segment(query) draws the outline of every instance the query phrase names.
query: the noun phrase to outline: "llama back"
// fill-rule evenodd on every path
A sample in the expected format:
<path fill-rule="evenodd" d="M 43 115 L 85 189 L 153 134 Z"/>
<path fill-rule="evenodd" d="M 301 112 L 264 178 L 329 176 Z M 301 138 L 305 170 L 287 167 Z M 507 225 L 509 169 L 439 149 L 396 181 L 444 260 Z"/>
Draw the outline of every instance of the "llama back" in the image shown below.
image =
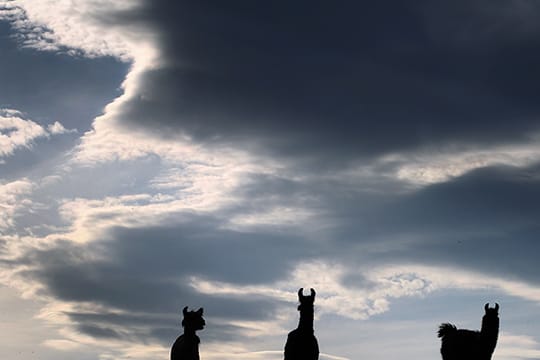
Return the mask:
<path fill-rule="evenodd" d="M 172 360 L 199 360 L 199 346 L 200 340 L 198 336 L 190 336 L 180 335 L 176 340 L 173 345 L 171 349 L 170 358 Z"/>
<path fill-rule="evenodd" d="M 478 343 L 481 339 L 481 332 L 477 331 L 465 329 L 459 329 L 454 325 L 449 323 L 445 323 L 440 326 L 438 333 L 438 337 L 442 339 L 443 343 L 454 342 L 458 341 L 463 344 L 474 343 Z"/>

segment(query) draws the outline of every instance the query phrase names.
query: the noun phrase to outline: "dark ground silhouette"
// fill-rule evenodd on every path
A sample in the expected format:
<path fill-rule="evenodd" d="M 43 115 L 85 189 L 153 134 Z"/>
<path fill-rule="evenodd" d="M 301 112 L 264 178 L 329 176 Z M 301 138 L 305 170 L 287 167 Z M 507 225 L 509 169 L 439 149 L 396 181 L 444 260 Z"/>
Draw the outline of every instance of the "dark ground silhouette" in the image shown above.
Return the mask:
<path fill-rule="evenodd" d="M 205 321 L 203 317 L 203 307 L 196 311 L 187 311 L 188 307 L 186 306 L 183 310 L 183 318 L 182 325 L 184 328 L 184 334 L 178 337 L 171 348 L 170 359 L 173 360 L 199 360 L 199 346 L 200 340 L 196 333 L 197 330 L 202 330 L 205 325 Z"/>
<path fill-rule="evenodd" d="M 457 329 L 454 325 L 447 323 L 441 324 L 438 333 L 438 337 L 440 337 L 442 342 L 441 347 L 441 353 L 443 360 L 490 360 L 495 349 L 498 337 L 499 327 L 499 319 L 498 314 L 499 306 L 497 303 L 494 308 L 489 308 L 489 304 L 485 304 L 485 314 L 482 319 L 481 331 L 476 331 L 461 329 Z"/>
<path fill-rule="evenodd" d="M 285 347 L 284 354 L 285 360 L 317 360 L 319 356 L 319 349 L 317 340 L 314 334 L 313 322 L 314 318 L 314 302 L 316 293 L 315 293 L 314 289 L 310 289 L 310 295 L 306 296 L 303 295 L 303 288 L 299 288 L 298 294 L 300 305 L 297 307 L 300 312 L 300 317 L 298 327 L 289 333 Z"/>

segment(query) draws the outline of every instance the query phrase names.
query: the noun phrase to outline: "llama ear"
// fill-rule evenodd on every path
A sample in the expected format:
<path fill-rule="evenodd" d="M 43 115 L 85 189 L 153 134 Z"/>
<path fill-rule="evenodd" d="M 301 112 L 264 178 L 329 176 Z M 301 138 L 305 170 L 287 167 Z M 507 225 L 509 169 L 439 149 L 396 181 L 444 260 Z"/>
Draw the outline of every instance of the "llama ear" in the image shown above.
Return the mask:
<path fill-rule="evenodd" d="M 300 301 L 303 297 L 303 288 L 300 288 L 298 291 L 298 297 Z"/>
<path fill-rule="evenodd" d="M 200 316 L 204 315 L 203 314 L 203 308 L 202 307 L 198 309 L 196 313 Z"/>
<path fill-rule="evenodd" d="M 495 303 L 495 309 L 494 307 L 495 311 L 497 311 L 498 313 L 499 308 L 499 304 L 497 303 Z"/>
<path fill-rule="evenodd" d="M 314 300 L 316 293 L 314 289 L 312 288 L 310 290 L 311 296 Z"/>
<path fill-rule="evenodd" d="M 485 311 L 487 312 L 489 308 L 489 303 L 486 303 L 484 307 Z"/>
<path fill-rule="evenodd" d="M 186 316 L 187 314 L 188 306 L 185 306 L 183 309 L 183 315 Z"/>

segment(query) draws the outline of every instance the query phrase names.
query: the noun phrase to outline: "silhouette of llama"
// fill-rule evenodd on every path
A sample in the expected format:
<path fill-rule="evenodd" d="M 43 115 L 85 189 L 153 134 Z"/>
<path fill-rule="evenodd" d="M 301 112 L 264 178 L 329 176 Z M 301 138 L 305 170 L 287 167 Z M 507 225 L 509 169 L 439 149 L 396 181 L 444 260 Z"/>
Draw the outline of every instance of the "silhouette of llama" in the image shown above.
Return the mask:
<path fill-rule="evenodd" d="M 199 360 L 199 348 L 200 338 L 194 333 L 198 330 L 202 330 L 205 325 L 205 321 L 203 318 L 203 307 L 196 311 L 188 311 L 187 305 L 183 310 L 183 316 L 182 325 L 184 328 L 184 334 L 178 337 L 171 348 L 170 356 L 170 360 Z"/>
<path fill-rule="evenodd" d="M 303 288 L 300 288 L 298 292 L 298 296 L 300 304 L 298 308 L 300 315 L 299 323 L 297 328 L 289 333 L 284 351 L 284 360 L 317 360 L 319 356 L 319 349 L 317 340 L 314 334 L 313 322 L 314 318 L 314 302 L 316 293 L 315 293 L 314 289 L 310 289 L 311 293 L 307 296 L 303 296 Z"/>
<path fill-rule="evenodd" d="M 442 360 L 490 360 L 495 349 L 498 337 L 499 327 L 499 319 L 498 315 L 499 305 L 496 303 L 494 308 L 490 308 L 489 304 L 485 304 L 485 314 L 482 319 L 481 331 L 475 331 L 463 329 L 457 329 L 454 325 L 447 323 L 440 324 L 438 335 L 442 342 L 441 349 Z"/>

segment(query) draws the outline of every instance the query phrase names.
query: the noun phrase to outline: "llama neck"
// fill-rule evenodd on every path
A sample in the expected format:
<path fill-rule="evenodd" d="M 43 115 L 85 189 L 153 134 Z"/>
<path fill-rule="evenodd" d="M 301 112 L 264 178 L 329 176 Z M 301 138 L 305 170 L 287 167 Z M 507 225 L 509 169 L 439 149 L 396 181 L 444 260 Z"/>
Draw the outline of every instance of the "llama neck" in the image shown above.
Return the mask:
<path fill-rule="evenodd" d="M 300 310 L 300 317 L 299 322 L 298 329 L 302 329 L 304 331 L 309 331 L 313 332 L 314 309 L 314 307 L 312 306 L 302 306 Z"/>
<path fill-rule="evenodd" d="M 195 335 L 196 330 L 193 328 L 189 327 L 185 327 L 184 330 L 184 336 L 187 337 L 196 337 L 196 333 Z"/>
<path fill-rule="evenodd" d="M 484 338 L 486 343 L 489 347 L 494 349 L 496 345 L 498 337 L 499 327 L 499 318 L 486 318 L 484 317 L 482 321 L 481 334 Z"/>

